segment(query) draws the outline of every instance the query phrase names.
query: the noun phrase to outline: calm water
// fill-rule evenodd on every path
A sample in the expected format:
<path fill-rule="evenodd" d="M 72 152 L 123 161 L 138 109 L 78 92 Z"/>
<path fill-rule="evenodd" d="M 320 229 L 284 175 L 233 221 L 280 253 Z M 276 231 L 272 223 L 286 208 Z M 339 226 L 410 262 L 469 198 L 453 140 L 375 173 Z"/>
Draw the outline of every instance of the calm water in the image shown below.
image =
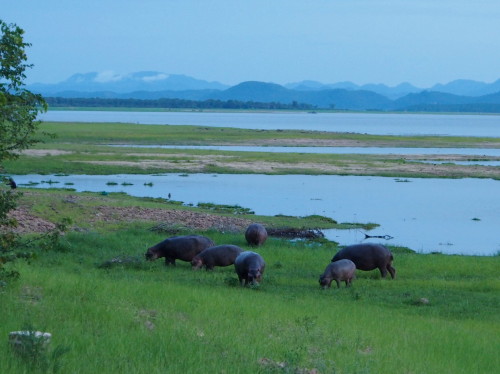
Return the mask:
<path fill-rule="evenodd" d="M 369 235 L 389 235 L 395 238 L 390 240 L 376 239 L 370 240 L 395 245 L 403 245 L 422 253 L 437 251 L 448 254 L 492 255 L 500 252 L 500 206 L 499 181 L 488 179 L 423 179 L 413 178 L 401 180 L 393 178 L 354 176 L 257 175 L 191 174 L 184 176 L 177 174 L 163 175 L 57 176 L 26 175 L 13 177 L 18 184 L 53 180 L 61 183 L 51 185 L 44 183 L 37 186 L 42 188 L 65 187 L 65 183 L 75 183 L 66 187 L 82 191 L 125 192 L 134 196 L 166 197 L 170 193 L 172 199 L 195 205 L 200 202 L 237 205 L 252 209 L 256 214 L 269 215 L 282 214 L 296 216 L 318 214 L 334 218 L 339 222 L 378 223 L 380 227 L 369 232 Z M 364 230 L 326 230 L 327 237 L 342 244 L 351 244 L 364 241 Z M 118 182 L 118 186 L 108 186 L 106 182 Z M 133 183 L 123 187 L 122 182 Z M 152 187 L 143 185 L 152 182 Z"/>
<path fill-rule="evenodd" d="M 456 136 L 477 136 L 500 137 L 500 115 L 444 115 L 422 114 L 384 114 L 362 113 L 283 113 L 279 112 L 263 113 L 164 112 L 71 111 L 50 111 L 39 116 L 43 121 L 106 122 L 115 122 L 164 125 L 192 125 L 214 127 L 227 127 L 251 129 L 276 129 L 311 130 L 337 132 L 346 132 L 381 135 L 433 135 Z"/>

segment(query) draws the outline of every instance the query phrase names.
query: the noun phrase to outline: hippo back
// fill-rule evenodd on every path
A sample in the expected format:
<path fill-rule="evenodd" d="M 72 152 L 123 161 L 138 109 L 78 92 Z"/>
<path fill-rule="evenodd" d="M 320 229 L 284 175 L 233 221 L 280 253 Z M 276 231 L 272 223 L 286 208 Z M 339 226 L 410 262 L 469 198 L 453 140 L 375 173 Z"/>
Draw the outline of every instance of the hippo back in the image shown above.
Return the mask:
<path fill-rule="evenodd" d="M 194 261 L 198 258 L 200 259 L 202 264 L 213 266 L 228 266 L 234 264 L 235 259 L 243 252 L 243 249 L 235 245 L 223 245 L 213 246 L 205 249 L 196 256 L 193 260 Z"/>
<path fill-rule="evenodd" d="M 194 256 L 195 256 L 203 250 L 214 245 L 213 241 L 206 237 L 198 235 L 188 235 L 184 236 L 176 236 L 168 238 L 157 244 L 149 248 L 146 254 L 146 258 L 152 260 L 162 257 L 169 259 L 179 259 L 185 261 L 191 261 Z"/>
<path fill-rule="evenodd" d="M 392 261 L 392 253 L 384 246 L 379 244 L 369 243 L 362 244 L 357 244 L 345 247 L 337 253 L 336 253 L 332 259 L 333 262 L 343 259 L 349 259 L 355 264 L 357 269 L 364 270 L 372 270 L 376 268 L 383 267 Z"/>
<path fill-rule="evenodd" d="M 248 279 L 249 274 L 259 274 L 260 277 L 264 273 L 265 267 L 265 262 L 261 255 L 257 253 L 250 251 L 246 251 L 239 254 L 234 263 L 236 272 L 241 279 L 249 280 Z"/>
<path fill-rule="evenodd" d="M 200 253 L 205 249 L 214 246 L 214 244 L 212 240 L 204 236 L 198 235 L 188 235 L 186 236 L 179 236 L 170 238 L 169 246 L 172 250 L 175 257 L 181 260 L 186 261 L 191 261 L 193 257 Z"/>
<path fill-rule="evenodd" d="M 268 235 L 267 231 L 263 225 L 256 223 L 252 223 L 254 224 L 249 225 L 245 232 L 245 240 L 246 238 L 248 244 L 252 246 L 259 246 L 264 244 L 267 239 Z"/>

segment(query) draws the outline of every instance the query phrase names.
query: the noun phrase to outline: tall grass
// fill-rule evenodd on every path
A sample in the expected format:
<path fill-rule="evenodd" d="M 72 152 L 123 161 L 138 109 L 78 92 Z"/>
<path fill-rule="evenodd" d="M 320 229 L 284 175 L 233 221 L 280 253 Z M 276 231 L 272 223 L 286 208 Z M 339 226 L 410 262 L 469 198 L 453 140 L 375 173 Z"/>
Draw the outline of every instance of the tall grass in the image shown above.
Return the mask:
<path fill-rule="evenodd" d="M 321 373 L 493 373 L 498 367 L 500 284 L 498 273 L 499 257 L 473 257 L 413 254 L 396 252 L 395 266 L 398 272 L 397 280 L 382 280 L 377 272 L 359 272 L 351 288 L 320 290 L 317 279 L 332 256 L 332 249 L 316 243 L 296 242 L 270 238 L 264 247 L 252 249 L 262 254 L 268 264 L 260 287 L 239 287 L 233 267 L 217 268 L 213 272 L 192 271 L 188 263 L 181 262 L 175 267 L 165 267 L 161 261 L 147 262 L 141 260 L 146 247 L 163 239 L 164 235 L 137 228 L 104 233 L 69 233 L 59 250 L 42 254 L 33 264 L 17 263 L 23 277 L 1 293 L 0 337 L 26 323 L 53 334 L 53 344 L 70 348 L 60 361 L 62 373 L 283 373 L 315 368 Z M 24 373 L 34 370 L 11 354 L 6 344 L 0 344 L 0 373 Z M 207 232 L 218 244 L 231 243 L 249 249 L 241 235 Z M 133 261 L 106 267 L 101 266 L 105 261 L 126 254 Z"/>

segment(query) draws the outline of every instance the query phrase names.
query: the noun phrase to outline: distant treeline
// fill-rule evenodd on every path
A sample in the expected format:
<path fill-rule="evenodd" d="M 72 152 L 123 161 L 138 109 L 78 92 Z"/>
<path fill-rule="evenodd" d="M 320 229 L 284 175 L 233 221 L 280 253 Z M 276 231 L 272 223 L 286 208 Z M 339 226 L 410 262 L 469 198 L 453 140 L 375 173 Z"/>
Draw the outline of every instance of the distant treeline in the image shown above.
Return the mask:
<path fill-rule="evenodd" d="M 500 104 L 490 103 L 468 103 L 464 104 L 422 104 L 410 106 L 406 108 L 402 109 L 403 111 L 418 112 L 438 112 L 442 113 L 451 112 L 474 113 L 500 113 Z"/>
<path fill-rule="evenodd" d="M 98 98 L 72 98 L 50 97 L 44 97 L 49 107 L 103 107 L 126 108 L 164 108 L 187 109 L 287 109 L 308 110 L 315 109 L 316 106 L 295 101 L 289 104 L 274 102 L 262 102 L 229 100 L 225 101 L 212 99 L 201 101 L 169 98 L 149 100 L 139 99 Z"/>

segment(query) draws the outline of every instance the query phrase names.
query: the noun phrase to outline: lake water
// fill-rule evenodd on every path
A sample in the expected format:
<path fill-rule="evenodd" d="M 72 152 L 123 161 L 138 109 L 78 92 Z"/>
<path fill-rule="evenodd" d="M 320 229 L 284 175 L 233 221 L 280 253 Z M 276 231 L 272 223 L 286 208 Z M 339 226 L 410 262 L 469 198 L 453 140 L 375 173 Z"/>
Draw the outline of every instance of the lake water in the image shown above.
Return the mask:
<path fill-rule="evenodd" d="M 125 192 L 133 196 L 143 196 L 167 198 L 169 192 L 172 199 L 195 205 L 200 202 L 236 205 L 252 209 L 256 214 L 267 215 L 284 214 L 294 216 L 303 216 L 317 214 L 334 218 L 339 222 L 376 223 L 382 225 L 369 233 L 369 235 L 390 235 L 393 239 L 369 239 L 373 241 L 394 245 L 403 245 L 421 253 L 440 252 L 447 254 L 494 255 L 500 251 L 500 193 L 500 181 L 488 179 L 454 179 L 410 178 L 400 179 L 387 177 L 282 175 L 165 174 L 161 175 L 126 175 L 90 176 L 86 175 L 60 176 L 23 175 L 13 177 L 18 184 L 47 181 L 59 181 L 58 185 L 43 183 L 37 186 L 41 188 L 60 187 L 74 188 L 78 191 L 111 192 Z M 343 245 L 364 242 L 364 230 L 325 230 L 326 237 Z M 117 186 L 108 186 L 107 182 L 117 182 Z M 121 183 L 133 183 L 127 187 Z M 154 183 L 151 187 L 143 183 Z"/>
<path fill-rule="evenodd" d="M 332 217 L 340 222 L 368 223 L 373 222 L 382 225 L 368 235 L 389 235 L 394 239 L 369 239 L 387 244 L 402 245 L 422 253 L 439 252 L 450 254 L 491 255 L 500 252 L 500 206 L 499 181 L 488 179 L 404 179 L 358 176 L 240 175 L 166 174 L 155 175 L 73 176 L 63 177 L 30 175 L 14 177 L 18 183 L 39 182 L 46 180 L 58 180 L 59 184 L 41 184 L 36 187 L 64 187 L 66 183 L 75 183 L 67 186 L 80 191 L 125 192 L 134 196 L 166 197 L 170 192 L 172 199 L 195 205 L 200 202 L 236 205 L 252 209 L 256 214 L 269 215 L 282 214 L 296 216 L 316 214 Z M 424 135 L 500 137 L 500 115 L 377 114 L 373 113 L 294 113 L 272 112 L 267 113 L 159 112 L 73 111 L 49 111 L 38 118 L 47 121 L 82 122 L 113 122 L 164 125 L 189 125 L 254 129 L 275 129 L 308 130 L 385 135 Z M 399 154 L 451 154 L 498 157 L 499 149 L 434 149 L 334 147 L 294 147 L 293 152 Z M 325 230 L 326 237 L 344 245 L 362 242 L 365 238 L 363 230 Z M 218 146 L 212 149 L 227 150 L 277 152 L 292 152 L 292 147 L 248 147 L 236 149 Z M 118 186 L 109 186 L 106 182 L 119 182 Z M 120 185 L 124 182 L 133 184 L 129 186 Z M 152 188 L 143 184 L 152 182 Z"/>
<path fill-rule="evenodd" d="M 251 129 L 268 129 L 310 130 L 336 132 L 345 132 L 380 135 L 432 135 L 455 136 L 475 136 L 500 137 L 500 115 L 456 115 L 422 114 L 345 113 L 302 113 L 276 112 L 256 113 L 234 112 L 226 113 L 204 112 L 130 112 L 108 111 L 49 111 L 40 115 L 39 119 L 46 121 L 77 122 L 113 122 L 164 125 L 191 125 L 213 127 L 227 127 Z"/>

